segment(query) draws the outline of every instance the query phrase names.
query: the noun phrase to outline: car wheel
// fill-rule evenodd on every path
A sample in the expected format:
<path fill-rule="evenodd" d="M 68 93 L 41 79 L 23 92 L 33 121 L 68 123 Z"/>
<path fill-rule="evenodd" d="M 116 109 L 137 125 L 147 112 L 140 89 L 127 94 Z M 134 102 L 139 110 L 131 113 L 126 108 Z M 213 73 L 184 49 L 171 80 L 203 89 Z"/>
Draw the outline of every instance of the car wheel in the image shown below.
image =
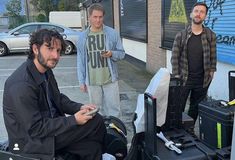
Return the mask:
<path fill-rule="evenodd" d="M 0 56 L 3 56 L 7 54 L 8 53 L 8 49 L 6 45 L 4 43 L 0 42 Z"/>
<path fill-rule="evenodd" d="M 73 50 L 73 44 L 71 42 L 67 41 L 66 42 L 65 41 L 66 45 L 64 54 L 66 55 L 68 55 L 72 54 Z"/>

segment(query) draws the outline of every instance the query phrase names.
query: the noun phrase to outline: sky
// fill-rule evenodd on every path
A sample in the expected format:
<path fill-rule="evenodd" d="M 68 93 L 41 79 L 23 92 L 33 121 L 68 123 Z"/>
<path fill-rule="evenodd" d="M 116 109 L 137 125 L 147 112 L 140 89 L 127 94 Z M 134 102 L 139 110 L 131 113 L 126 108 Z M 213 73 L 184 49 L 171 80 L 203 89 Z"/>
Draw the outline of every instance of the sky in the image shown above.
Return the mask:
<path fill-rule="evenodd" d="M 8 0 L 0 0 L 1 1 L 0 4 L 0 15 L 3 15 L 1 14 L 6 13 L 6 6 L 5 5 L 10 1 Z M 21 14 L 24 14 L 24 0 L 21 0 L 22 7 L 22 11 Z"/>

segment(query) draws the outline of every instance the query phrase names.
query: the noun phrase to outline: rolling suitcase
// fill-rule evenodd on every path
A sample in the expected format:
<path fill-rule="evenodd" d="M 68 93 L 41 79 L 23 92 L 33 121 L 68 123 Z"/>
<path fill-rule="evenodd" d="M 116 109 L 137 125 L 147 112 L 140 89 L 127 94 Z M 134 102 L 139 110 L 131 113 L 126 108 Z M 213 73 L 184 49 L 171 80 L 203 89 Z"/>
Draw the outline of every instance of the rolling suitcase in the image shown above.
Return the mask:
<path fill-rule="evenodd" d="M 228 74 L 228 79 L 229 85 L 228 83 L 229 89 L 229 101 L 233 101 L 231 100 L 235 99 L 235 71 L 229 71 Z"/>
<path fill-rule="evenodd" d="M 165 123 L 161 128 L 161 129 L 166 131 L 171 129 L 172 128 L 182 128 L 182 113 L 181 104 L 179 100 L 179 99 L 181 92 L 182 80 L 178 78 L 175 78 L 171 77 L 170 79 L 169 90 L 168 97 L 168 101 L 166 117 Z"/>
<path fill-rule="evenodd" d="M 192 118 L 185 113 L 183 112 L 182 114 L 182 105 L 179 99 L 180 99 L 182 83 L 182 80 L 179 78 L 171 77 L 170 80 L 168 97 L 168 101 L 166 117 L 165 123 L 162 127 L 161 125 L 161 130 L 164 131 L 170 130 L 174 128 L 189 130 L 194 127 L 194 122 Z"/>
<path fill-rule="evenodd" d="M 216 157 L 216 153 L 198 140 L 196 137 L 194 137 L 182 129 L 173 129 L 163 132 L 165 136 L 169 141 L 173 141 L 175 144 L 177 143 L 182 145 L 178 148 L 183 152 L 179 154 L 174 151 L 167 148 L 165 143 L 156 136 L 157 132 L 156 121 L 156 98 L 155 98 L 150 95 L 146 93 L 145 93 L 144 97 L 145 105 L 145 118 L 146 122 L 145 127 L 145 135 L 142 145 L 142 160 L 155 160 L 159 159 L 166 160 L 174 160 L 200 160 L 215 159 Z"/>
<path fill-rule="evenodd" d="M 222 105 L 220 100 L 211 100 L 209 101 L 204 101 L 200 103 L 199 104 L 199 129 L 200 139 L 206 144 L 213 149 L 226 147 L 231 145 L 232 139 L 233 122 L 235 109 L 235 106 L 226 106 Z"/>

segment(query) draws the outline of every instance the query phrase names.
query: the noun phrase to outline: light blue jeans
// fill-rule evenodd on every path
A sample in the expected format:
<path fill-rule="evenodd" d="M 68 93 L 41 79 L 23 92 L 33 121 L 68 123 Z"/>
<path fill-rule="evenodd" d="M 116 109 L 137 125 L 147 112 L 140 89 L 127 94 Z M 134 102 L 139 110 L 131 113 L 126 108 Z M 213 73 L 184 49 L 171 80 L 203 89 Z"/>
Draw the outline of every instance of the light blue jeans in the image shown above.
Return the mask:
<path fill-rule="evenodd" d="M 119 90 L 118 81 L 115 81 L 115 82 L 104 85 L 98 86 L 88 86 L 88 90 L 89 98 L 90 103 L 96 104 L 100 109 L 99 113 L 104 116 L 114 116 L 118 118 L 121 118 L 122 114 L 121 115 L 120 102 Z"/>

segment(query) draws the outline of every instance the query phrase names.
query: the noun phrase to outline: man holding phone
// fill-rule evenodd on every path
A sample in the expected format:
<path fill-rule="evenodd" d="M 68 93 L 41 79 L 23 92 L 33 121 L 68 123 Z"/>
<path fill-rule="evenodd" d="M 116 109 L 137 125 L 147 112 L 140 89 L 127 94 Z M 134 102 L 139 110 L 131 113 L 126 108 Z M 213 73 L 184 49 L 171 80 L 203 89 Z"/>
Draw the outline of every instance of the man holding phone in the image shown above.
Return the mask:
<path fill-rule="evenodd" d="M 120 117 L 121 115 L 120 102 L 118 82 L 118 74 L 116 62 L 124 58 L 125 54 L 119 34 L 113 29 L 109 27 L 104 25 L 103 22 L 105 11 L 102 5 L 96 3 L 91 5 L 88 11 L 89 17 L 90 26 L 86 30 L 80 34 L 78 43 L 77 54 L 77 66 L 78 78 L 80 86 L 81 91 L 86 92 L 88 91 L 90 103 L 93 103 L 100 107 L 100 113 L 104 116 L 111 116 Z"/>
<path fill-rule="evenodd" d="M 96 111 L 96 106 L 92 104 L 85 104 L 77 103 L 71 100 L 65 95 L 60 92 L 54 75 L 52 69 L 56 66 L 59 61 L 61 52 L 65 51 L 65 43 L 62 36 L 57 31 L 44 29 L 32 34 L 30 38 L 30 49 L 27 60 L 15 71 L 12 74 L 5 82 L 3 98 L 3 113 L 5 125 L 8 133 L 9 145 L 9 151 L 26 157 L 38 158 L 42 160 L 51 160 L 55 158 L 55 155 L 67 153 L 73 154 L 81 160 L 100 160 L 102 155 L 106 130 L 103 119 L 99 114 L 94 115 L 86 115 L 91 111 Z"/>

